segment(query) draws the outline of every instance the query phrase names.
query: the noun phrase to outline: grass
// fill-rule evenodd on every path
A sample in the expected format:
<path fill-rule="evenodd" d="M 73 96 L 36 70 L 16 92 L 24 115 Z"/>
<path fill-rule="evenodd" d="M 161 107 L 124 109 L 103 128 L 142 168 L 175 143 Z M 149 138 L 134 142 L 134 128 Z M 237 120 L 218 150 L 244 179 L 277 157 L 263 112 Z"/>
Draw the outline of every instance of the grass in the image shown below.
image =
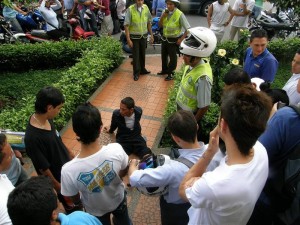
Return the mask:
<path fill-rule="evenodd" d="M 63 72 L 69 68 L 62 68 L 64 69 L 40 70 L 30 71 L 22 73 L 2 72 L 0 75 L 1 82 L 0 83 L 0 111 L 5 107 L 11 107 L 18 108 L 18 100 L 28 95 L 33 93 L 34 95 L 43 87 L 57 82 L 61 77 Z"/>

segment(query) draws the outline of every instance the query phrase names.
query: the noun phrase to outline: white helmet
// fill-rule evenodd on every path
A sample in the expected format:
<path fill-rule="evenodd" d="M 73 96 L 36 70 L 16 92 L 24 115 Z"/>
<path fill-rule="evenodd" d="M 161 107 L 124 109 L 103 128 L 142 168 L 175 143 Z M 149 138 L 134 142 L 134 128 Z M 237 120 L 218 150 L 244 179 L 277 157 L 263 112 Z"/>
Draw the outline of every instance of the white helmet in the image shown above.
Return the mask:
<path fill-rule="evenodd" d="M 200 57 L 209 57 L 215 49 L 217 43 L 217 39 L 213 31 L 212 32 L 209 28 L 203 27 L 197 27 L 189 29 L 189 31 L 190 35 L 182 41 L 181 45 L 180 46 L 180 52 L 183 54 L 191 56 Z"/>
<path fill-rule="evenodd" d="M 172 2 L 177 3 L 175 4 L 180 4 L 180 1 L 178 0 L 165 0 L 165 2 L 171 1 Z"/>
<path fill-rule="evenodd" d="M 139 165 L 139 169 L 155 168 L 159 166 L 161 166 L 165 164 L 169 164 L 171 160 L 169 156 L 168 155 L 160 154 L 158 155 L 150 155 L 141 161 Z M 143 194 L 149 196 L 158 196 L 166 194 L 168 191 L 168 186 L 163 186 L 165 187 L 137 187 L 137 190 Z"/>

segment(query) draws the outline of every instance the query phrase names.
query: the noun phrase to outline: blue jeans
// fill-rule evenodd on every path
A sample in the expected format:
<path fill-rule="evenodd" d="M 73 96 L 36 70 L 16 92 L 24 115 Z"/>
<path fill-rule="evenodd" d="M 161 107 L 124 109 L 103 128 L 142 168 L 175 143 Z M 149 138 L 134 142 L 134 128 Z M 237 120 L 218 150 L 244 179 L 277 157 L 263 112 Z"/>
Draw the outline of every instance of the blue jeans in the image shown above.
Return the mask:
<path fill-rule="evenodd" d="M 103 225 L 111 225 L 110 216 L 110 214 L 113 214 L 113 221 L 114 225 L 132 225 L 132 223 L 130 219 L 128 214 L 127 201 L 126 193 L 125 193 L 123 201 L 120 204 L 114 211 L 107 213 L 102 216 L 99 216 L 97 217 Z"/>
<path fill-rule="evenodd" d="M 15 31 L 19 33 L 24 33 L 22 28 L 20 24 L 16 18 L 5 18 L 5 20 L 10 22 L 13 29 Z"/>
<path fill-rule="evenodd" d="M 91 29 L 95 32 L 96 36 L 99 36 L 99 32 L 97 26 L 96 17 L 94 12 L 92 10 L 92 14 L 88 16 L 92 19 L 88 20 L 84 18 L 85 10 L 86 9 L 83 9 L 79 11 L 80 18 L 82 22 L 83 28 L 85 31 L 89 31 L 89 26 L 87 25 L 90 25 Z"/>

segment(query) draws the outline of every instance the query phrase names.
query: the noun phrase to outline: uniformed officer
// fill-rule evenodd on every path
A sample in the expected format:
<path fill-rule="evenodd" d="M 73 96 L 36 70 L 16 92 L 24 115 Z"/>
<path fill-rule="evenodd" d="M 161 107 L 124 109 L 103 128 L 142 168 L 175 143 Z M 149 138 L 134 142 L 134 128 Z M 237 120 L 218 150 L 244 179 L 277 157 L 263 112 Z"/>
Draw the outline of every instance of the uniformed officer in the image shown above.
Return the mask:
<path fill-rule="evenodd" d="M 178 48 L 183 39 L 187 36 L 187 29 L 191 28 L 184 14 L 177 8 L 180 3 L 179 0 L 166 0 L 167 8 L 163 12 L 159 22 L 159 26 L 163 28 L 163 33 L 161 51 L 162 71 L 156 74 L 159 75 L 169 74 L 165 79 L 167 81 L 172 80 L 174 72 L 177 66 L 177 56 Z"/>
<path fill-rule="evenodd" d="M 130 6 L 127 10 L 124 23 L 125 32 L 128 45 L 132 49 L 133 61 L 133 77 L 136 82 L 139 79 L 139 75 L 143 75 L 151 73 L 145 67 L 145 53 L 147 42 L 148 32 L 150 35 L 150 42 L 153 43 L 153 37 L 151 25 L 152 17 L 148 7 L 144 4 L 144 0 L 136 0 L 136 3 Z"/>
<path fill-rule="evenodd" d="M 187 110 L 193 112 L 197 121 L 199 125 L 202 118 L 208 109 L 211 102 L 211 89 L 213 81 L 212 69 L 209 63 L 209 60 L 204 57 L 209 57 L 214 50 L 216 46 L 217 40 L 215 35 L 209 28 L 201 27 L 197 27 L 189 29 L 190 36 L 183 41 L 180 46 L 180 51 L 183 55 L 184 62 L 186 66 L 185 67 L 184 71 L 176 99 L 178 109 L 182 109 Z M 199 139 L 199 132 L 198 137 Z"/>

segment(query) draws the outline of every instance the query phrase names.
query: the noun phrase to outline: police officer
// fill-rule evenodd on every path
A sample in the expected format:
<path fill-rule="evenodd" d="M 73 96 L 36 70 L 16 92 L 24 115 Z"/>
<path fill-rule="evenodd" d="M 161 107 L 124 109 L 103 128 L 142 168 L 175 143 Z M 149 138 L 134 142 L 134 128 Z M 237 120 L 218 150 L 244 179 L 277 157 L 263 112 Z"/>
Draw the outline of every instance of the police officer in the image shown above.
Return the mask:
<path fill-rule="evenodd" d="M 177 8 L 180 3 L 179 0 L 166 0 L 167 8 L 163 12 L 159 22 L 159 26 L 163 28 L 163 33 L 161 51 L 162 71 L 156 74 L 159 75 L 169 74 L 165 79 L 167 81 L 172 80 L 174 72 L 177 66 L 177 53 L 178 47 L 182 41 L 187 35 L 187 29 L 191 28 L 184 14 Z M 185 32 L 182 34 L 182 30 Z"/>
<path fill-rule="evenodd" d="M 136 0 L 136 3 L 130 6 L 127 10 L 124 23 L 125 32 L 127 41 L 130 48 L 132 48 L 133 62 L 133 77 L 135 82 L 139 79 L 139 75 L 149 74 L 150 72 L 145 67 L 145 51 L 147 42 L 148 32 L 151 36 L 150 38 L 150 42 L 153 43 L 153 36 L 151 26 L 152 17 L 148 7 L 144 4 L 144 0 Z"/>
<path fill-rule="evenodd" d="M 208 60 L 204 57 L 209 57 L 214 50 L 216 46 L 217 40 L 215 34 L 209 28 L 201 27 L 197 27 L 189 29 L 190 36 L 183 41 L 180 46 L 180 51 L 183 55 L 183 59 L 186 66 L 185 67 L 184 71 L 176 99 L 178 109 L 182 109 L 187 110 L 193 112 L 199 126 L 202 118 L 208 109 L 211 102 L 211 90 L 213 79 L 212 70 Z M 199 139 L 199 132 L 198 137 Z"/>

